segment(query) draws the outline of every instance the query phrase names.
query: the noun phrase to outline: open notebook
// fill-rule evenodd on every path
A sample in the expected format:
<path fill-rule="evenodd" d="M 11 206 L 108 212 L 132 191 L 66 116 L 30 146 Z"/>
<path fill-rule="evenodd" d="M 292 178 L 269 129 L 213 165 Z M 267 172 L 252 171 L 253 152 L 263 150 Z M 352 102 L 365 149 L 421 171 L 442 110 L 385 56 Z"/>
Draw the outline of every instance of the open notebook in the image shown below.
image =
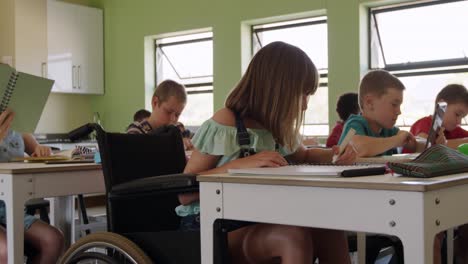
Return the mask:
<path fill-rule="evenodd" d="M 385 167 L 378 165 L 289 165 L 289 166 L 261 168 L 232 169 L 228 169 L 228 173 L 232 175 L 239 174 L 262 175 L 268 175 L 272 176 L 276 175 L 287 176 L 344 176 L 350 177 L 355 176 L 376 175 L 385 173 Z"/>

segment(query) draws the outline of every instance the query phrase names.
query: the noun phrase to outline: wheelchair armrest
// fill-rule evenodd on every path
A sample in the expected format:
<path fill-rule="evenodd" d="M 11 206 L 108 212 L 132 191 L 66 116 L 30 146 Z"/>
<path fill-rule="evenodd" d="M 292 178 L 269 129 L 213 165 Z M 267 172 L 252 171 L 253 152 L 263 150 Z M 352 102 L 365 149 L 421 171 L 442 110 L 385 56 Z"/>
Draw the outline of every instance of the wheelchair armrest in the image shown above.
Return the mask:
<path fill-rule="evenodd" d="M 172 190 L 179 193 L 198 191 L 198 183 L 196 180 L 196 174 L 171 174 L 169 175 L 155 176 L 138 179 L 117 185 L 112 188 L 111 192 L 113 195 L 134 194 L 140 194 L 142 193 Z"/>

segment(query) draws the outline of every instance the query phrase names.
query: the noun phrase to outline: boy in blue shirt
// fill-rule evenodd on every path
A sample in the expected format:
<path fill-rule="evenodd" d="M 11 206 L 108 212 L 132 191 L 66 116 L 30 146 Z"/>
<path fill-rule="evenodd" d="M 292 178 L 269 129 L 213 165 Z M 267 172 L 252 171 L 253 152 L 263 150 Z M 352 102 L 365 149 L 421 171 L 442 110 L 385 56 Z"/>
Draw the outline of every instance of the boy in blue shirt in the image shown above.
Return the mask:
<path fill-rule="evenodd" d="M 395 125 L 397 119 L 401 112 L 400 107 L 403 101 L 403 92 L 405 88 L 403 84 L 398 78 L 386 71 L 382 70 L 375 70 L 366 74 L 361 81 L 359 88 L 359 103 L 361 110 L 361 115 L 351 115 L 346 122 L 339 143 L 343 140 L 350 128 L 356 129 L 356 134 L 352 139 L 352 143 L 356 149 L 358 157 L 371 157 L 381 155 L 389 155 L 397 153 L 396 147 L 404 147 L 414 152 L 423 148 L 422 144 L 418 145 L 413 135 L 406 131 L 399 130 Z"/>

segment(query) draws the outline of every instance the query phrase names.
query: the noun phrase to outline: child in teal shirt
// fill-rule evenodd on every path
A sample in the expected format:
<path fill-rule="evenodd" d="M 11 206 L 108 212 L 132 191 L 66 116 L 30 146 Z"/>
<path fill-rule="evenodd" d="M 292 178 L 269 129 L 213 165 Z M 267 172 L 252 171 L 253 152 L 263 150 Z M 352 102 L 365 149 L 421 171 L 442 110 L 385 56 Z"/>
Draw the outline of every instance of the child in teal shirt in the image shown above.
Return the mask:
<path fill-rule="evenodd" d="M 386 155 L 397 154 L 397 147 L 403 147 L 409 150 L 415 151 L 423 149 L 423 144 L 418 144 L 411 133 L 398 129 L 395 125 L 398 117 L 401 113 L 400 107 L 403 101 L 403 92 L 405 88 L 403 84 L 398 78 L 386 71 L 382 70 L 375 70 L 366 74 L 361 81 L 359 88 L 359 103 L 361 110 L 361 115 L 353 115 L 346 121 L 339 143 L 341 143 L 349 130 L 353 128 L 356 132 L 352 139 L 352 143 L 356 149 L 359 157 L 371 157 L 381 155 Z"/>

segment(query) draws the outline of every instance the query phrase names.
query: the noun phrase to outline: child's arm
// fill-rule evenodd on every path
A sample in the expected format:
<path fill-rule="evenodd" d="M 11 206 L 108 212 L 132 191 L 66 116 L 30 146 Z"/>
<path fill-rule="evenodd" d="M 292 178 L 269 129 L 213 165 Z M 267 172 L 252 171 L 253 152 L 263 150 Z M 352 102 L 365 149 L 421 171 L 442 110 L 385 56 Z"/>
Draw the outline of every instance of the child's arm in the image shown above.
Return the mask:
<path fill-rule="evenodd" d="M 460 145 L 464 143 L 468 143 L 468 137 L 463 138 L 453 139 L 447 140 L 447 146 L 451 148 L 455 149 Z"/>
<path fill-rule="evenodd" d="M 391 137 L 381 138 L 359 135 L 355 135 L 352 140 L 357 151 L 359 157 L 372 157 L 381 154 L 390 149 L 407 145 L 408 141 L 409 142 L 415 139 L 409 132 L 400 130 L 397 135 Z M 413 145 L 409 144 L 407 147 L 411 150 L 415 150 Z"/>
<path fill-rule="evenodd" d="M 314 148 L 306 149 L 302 144 L 296 151 L 296 152 L 288 156 L 287 155 L 287 159 L 295 163 L 301 164 L 302 163 L 331 163 L 332 161 L 333 155 L 338 154 L 339 148 L 337 145 L 332 148 L 323 149 L 325 148 Z M 345 151 L 339 157 L 336 163 L 339 164 L 353 164 L 355 161 L 357 156 L 352 142 L 345 148 Z"/>
<path fill-rule="evenodd" d="M 7 136 L 9 131 L 15 114 L 8 109 L 7 109 L 1 113 L 0 116 L 0 141 L 1 143 L 6 136 Z"/>
<path fill-rule="evenodd" d="M 28 155 L 33 156 L 50 156 L 52 152 L 51 151 L 50 147 L 44 146 L 39 144 L 32 135 L 32 134 L 27 133 L 23 133 L 22 135 L 25 147 L 25 151 Z"/>

